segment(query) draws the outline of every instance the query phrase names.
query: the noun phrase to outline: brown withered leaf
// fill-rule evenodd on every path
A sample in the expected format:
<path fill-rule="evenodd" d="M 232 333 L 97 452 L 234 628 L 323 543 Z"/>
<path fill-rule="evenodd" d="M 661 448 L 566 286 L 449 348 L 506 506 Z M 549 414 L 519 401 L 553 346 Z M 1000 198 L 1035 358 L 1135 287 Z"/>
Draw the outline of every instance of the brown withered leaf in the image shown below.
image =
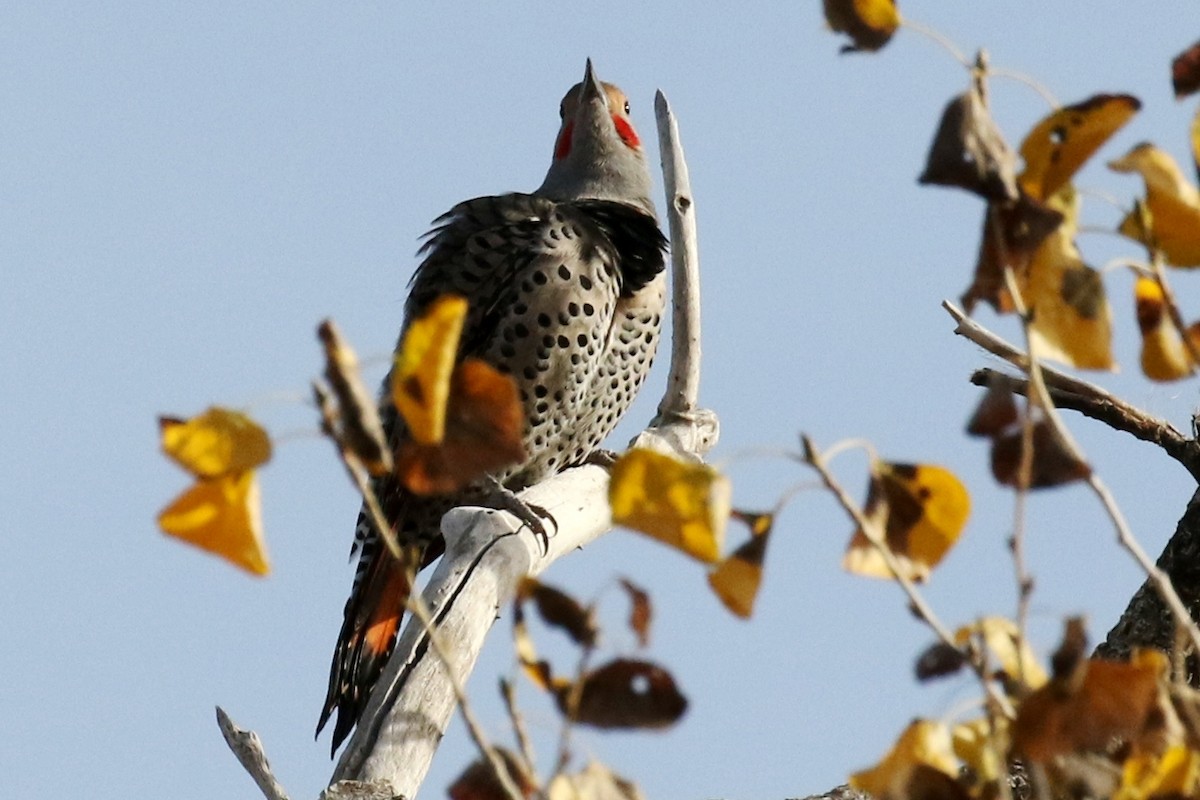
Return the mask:
<path fill-rule="evenodd" d="M 660 666 L 649 662 L 629 659 L 616 659 L 583 675 L 581 687 L 563 684 L 556 687 L 556 696 L 560 710 L 565 714 L 570 714 L 571 697 L 578 692 L 578 704 L 574 710 L 573 721 L 604 729 L 663 728 L 673 724 L 686 712 L 687 700 L 680 692 L 671 674 Z"/>
<path fill-rule="evenodd" d="M 1015 158 L 989 112 L 979 83 L 975 82 L 970 89 L 951 100 L 944 110 L 928 154 L 925 169 L 918 179 L 918 183 L 962 188 L 989 201 L 1008 203 L 1019 199 L 1015 173 Z"/>
<path fill-rule="evenodd" d="M 966 655 L 961 649 L 944 642 L 938 642 L 926 648 L 919 656 L 914 666 L 915 677 L 922 682 L 952 674 L 961 669 L 966 663 Z"/>
<path fill-rule="evenodd" d="M 444 437 L 437 443 L 424 445 L 412 439 L 402 445 L 396 457 L 396 472 L 403 484 L 415 494 L 426 495 L 454 492 L 502 466 L 522 461 L 526 457 L 523 442 L 524 416 L 514 381 L 480 360 L 468 358 L 456 367 L 451 378 L 446 413 Z"/>
<path fill-rule="evenodd" d="M 1137 650 L 1129 663 L 1092 659 L 1084 661 L 1066 678 L 1056 677 L 1026 698 L 1019 708 L 1013 731 L 1014 751 L 1030 761 L 1044 762 L 1061 755 L 1104 750 L 1116 739 L 1130 740 L 1139 736 L 1162 715 L 1158 713 L 1159 681 L 1167 673 L 1167 658 L 1159 651 Z"/>
<path fill-rule="evenodd" d="M 1004 270 L 1006 266 L 1012 269 L 1019 282 L 1024 279 L 1031 260 L 1038 249 L 1063 220 L 1062 214 L 1033 199 L 1022 191 L 1015 202 L 990 202 L 984 216 L 980 249 L 972 283 L 960 300 L 969 314 L 979 300 L 989 303 L 999 314 L 1010 313 L 1015 309 L 1004 278 Z"/>
<path fill-rule="evenodd" d="M 844 33 L 851 37 L 853 44 L 843 46 L 840 52 L 876 51 L 886 45 L 899 26 L 901 21 L 895 0 L 824 0 L 824 13 L 828 24 L 833 31 Z"/>
<path fill-rule="evenodd" d="M 1031 479 L 1029 489 L 1047 488 L 1085 479 L 1091 474 L 1091 468 L 1085 461 L 1077 460 L 1063 442 L 1054 428 L 1042 419 L 1035 423 L 1033 429 L 1033 458 Z M 1002 485 L 1017 487 L 1018 483 L 1023 440 L 1021 429 L 1018 425 L 1015 430 L 994 438 L 991 454 L 991 466 L 994 478 Z"/>
<path fill-rule="evenodd" d="M 630 598 L 631 606 L 628 624 L 637 637 L 639 646 L 644 648 L 648 645 L 653 611 L 649 594 L 643 589 L 627 579 L 623 577 L 619 579 L 619 583 Z"/>
<path fill-rule="evenodd" d="M 1186 96 L 1200 90 L 1200 41 L 1197 42 L 1182 52 L 1173 59 L 1171 67 L 1173 90 L 1177 99 L 1181 99 Z"/>
<path fill-rule="evenodd" d="M 332 320 L 326 318 L 318 327 L 318 337 L 323 346 L 326 360 L 325 377 L 337 401 L 338 423 L 337 438 L 342 446 L 350 450 L 372 474 L 379 475 L 391 471 L 393 464 L 392 452 L 385 436 L 376 401 L 363 385 L 356 355 Z"/>
<path fill-rule="evenodd" d="M 966 432 L 970 436 L 995 438 L 1019 421 L 1019 411 L 1012 393 L 1001 380 L 993 379 L 972 416 L 967 423 Z"/>
<path fill-rule="evenodd" d="M 1062 641 L 1051 657 L 1052 676 L 1054 680 L 1062 681 L 1071 685 L 1082 677 L 1082 672 L 1086 671 L 1087 634 L 1083 619 L 1077 616 L 1068 618 L 1064 624 L 1064 632 Z"/>
<path fill-rule="evenodd" d="M 490 762 L 482 758 L 476 760 L 459 775 L 447 790 L 450 800 L 511 800 L 498 779 Z M 523 797 L 533 798 L 539 787 L 520 758 L 504 747 L 494 747 L 495 751 L 500 757 L 507 771 Z"/>
<path fill-rule="evenodd" d="M 577 644 L 587 647 L 595 646 L 599 633 L 596 626 L 592 609 L 584 606 L 564 592 L 527 576 L 519 583 L 516 602 L 532 599 L 541 617 L 546 624 L 564 630 Z"/>

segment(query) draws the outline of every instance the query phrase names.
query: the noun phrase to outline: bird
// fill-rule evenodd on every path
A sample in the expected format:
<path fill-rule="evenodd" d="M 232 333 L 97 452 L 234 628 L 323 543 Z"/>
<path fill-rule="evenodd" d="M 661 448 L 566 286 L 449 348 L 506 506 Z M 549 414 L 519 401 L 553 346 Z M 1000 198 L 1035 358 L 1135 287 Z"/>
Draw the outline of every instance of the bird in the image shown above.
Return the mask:
<path fill-rule="evenodd" d="M 652 183 L 642 143 L 631 121 L 629 101 L 619 87 L 599 80 L 589 58 L 582 79 L 563 96 L 551 163 L 542 184 L 532 192 L 479 197 L 457 204 L 436 220 L 418 255 L 423 257 L 410 282 L 400 340 L 411 321 L 447 292 L 465 297 L 469 304 L 456 359 L 479 358 L 515 381 L 524 417 L 524 459 L 488 476 L 503 491 L 515 493 L 565 469 L 587 462 L 629 407 L 648 374 L 658 345 L 665 306 L 665 254 L 667 247 L 650 195 Z M 439 523 L 445 512 L 472 499 L 471 489 L 440 496 L 416 496 L 391 474 L 373 479 L 373 489 L 406 558 L 395 558 L 379 539 L 365 509 L 359 514 L 351 556 L 360 556 L 333 656 L 327 693 L 317 728 L 317 736 L 336 710 L 331 756 L 355 727 L 396 640 L 413 573 L 406 563 L 423 569 L 444 552 Z M 386 390 L 381 395 L 381 417 L 391 447 L 400 448 L 409 435 Z"/>

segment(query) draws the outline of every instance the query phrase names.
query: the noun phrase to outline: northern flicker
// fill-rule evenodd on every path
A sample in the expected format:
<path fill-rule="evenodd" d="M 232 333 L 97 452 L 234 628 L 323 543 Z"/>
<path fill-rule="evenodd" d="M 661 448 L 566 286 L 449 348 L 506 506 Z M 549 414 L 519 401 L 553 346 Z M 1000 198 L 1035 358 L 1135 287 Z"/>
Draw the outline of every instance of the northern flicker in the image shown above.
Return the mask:
<path fill-rule="evenodd" d="M 467 297 L 470 306 L 457 358 L 479 357 L 516 380 L 525 417 L 524 443 L 528 459 L 493 475 L 506 490 L 518 491 L 588 458 L 624 414 L 647 375 L 657 347 L 665 301 L 664 238 L 656 222 L 649 172 L 625 95 L 616 86 L 598 81 L 588 60 L 583 81 L 570 89 L 562 101 L 552 163 L 541 186 L 532 193 L 482 197 L 462 202 L 438 219 L 422 251 L 425 256 L 412 281 L 404 313 L 410 321 L 440 295 L 451 292 Z M 317 729 L 318 734 L 336 708 L 333 751 L 355 726 L 396 639 L 410 578 L 378 540 L 365 514 L 359 514 L 353 550 L 361 553 L 332 663 L 328 692 Z M 473 496 L 417 497 L 386 476 L 373 485 L 401 545 L 419 567 L 427 565 L 444 551 L 439 528 L 442 515 Z M 385 391 L 383 417 L 393 447 L 403 443 L 408 435 Z"/>

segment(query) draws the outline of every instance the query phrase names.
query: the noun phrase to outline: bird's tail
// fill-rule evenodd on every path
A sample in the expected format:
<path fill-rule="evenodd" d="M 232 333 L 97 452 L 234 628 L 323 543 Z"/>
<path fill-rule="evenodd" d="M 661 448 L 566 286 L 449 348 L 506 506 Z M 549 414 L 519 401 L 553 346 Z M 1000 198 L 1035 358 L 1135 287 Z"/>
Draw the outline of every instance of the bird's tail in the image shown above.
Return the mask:
<path fill-rule="evenodd" d="M 331 756 L 354 727 L 362 713 L 372 687 L 378 678 L 394 645 L 411 585 L 410 575 L 404 565 L 376 542 L 367 541 L 365 545 L 351 594 L 346 604 L 344 618 L 332 660 L 328 690 L 317 727 L 318 735 L 336 709 L 337 717 L 334 727 Z"/>

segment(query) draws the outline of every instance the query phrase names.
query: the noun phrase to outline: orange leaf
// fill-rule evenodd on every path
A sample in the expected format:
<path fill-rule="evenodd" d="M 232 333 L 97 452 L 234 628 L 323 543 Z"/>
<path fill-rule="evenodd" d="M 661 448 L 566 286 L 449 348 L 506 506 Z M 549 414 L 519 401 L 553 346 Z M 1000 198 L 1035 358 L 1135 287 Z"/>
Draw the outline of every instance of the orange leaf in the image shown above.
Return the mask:
<path fill-rule="evenodd" d="M 1164 294 L 1157 280 L 1140 275 L 1135 283 L 1135 300 L 1137 319 L 1142 338 L 1140 361 L 1143 372 L 1151 380 L 1163 382 L 1178 380 L 1190 376 L 1193 370 L 1192 359 L 1179 334 L 1166 311 Z"/>
<path fill-rule="evenodd" d="M 1164 675 L 1167 667 L 1167 658 L 1161 652 L 1144 650 L 1136 653 L 1131 663 L 1124 663 L 1092 659 L 1081 664 L 1082 678 L 1056 678 L 1029 696 L 1021 705 L 1014 727 L 1014 749 L 1031 761 L 1044 762 L 1062 754 L 1102 750 L 1115 738 L 1129 739 L 1136 736 L 1154 722 L 1160 677 Z"/>
<path fill-rule="evenodd" d="M 833 31 L 844 33 L 851 37 L 853 44 L 844 46 L 841 52 L 866 51 L 876 51 L 885 46 L 899 26 L 901 19 L 894 0 L 824 0 L 824 13 L 828 24 Z"/>
<path fill-rule="evenodd" d="M 403 484 L 412 492 L 422 495 L 446 493 L 456 491 L 498 468 L 522 461 L 527 457 L 523 443 L 524 416 L 514 381 L 478 359 L 468 358 L 455 369 L 450 384 L 444 426 L 444 435 L 438 444 L 425 444 L 415 441 L 406 442 L 397 454 L 396 471 Z"/>
<path fill-rule="evenodd" d="M 872 464 L 872 472 L 864 514 L 885 530 L 885 541 L 906 577 L 922 582 L 958 539 L 969 515 L 970 498 L 966 489 L 954 474 L 942 467 L 928 464 L 904 464 L 878 461 Z M 864 531 L 859 528 L 853 536 L 842 563 L 843 568 L 852 573 L 870 577 L 893 578 L 892 573 L 883 557 L 871 543 Z"/>
<path fill-rule="evenodd" d="M 444 436 L 451 379 L 457 358 L 458 344 L 468 307 L 466 299 L 453 295 L 445 295 L 432 302 L 424 313 L 409 324 L 398 348 L 391 376 L 391 392 L 393 402 L 405 421 L 414 440 L 423 445 L 438 444 Z"/>
<path fill-rule="evenodd" d="M 1128 122 L 1142 105 L 1138 99 L 1129 95 L 1098 94 L 1079 103 L 1058 109 L 1039 122 L 1025 138 L 1020 147 L 1020 153 L 1025 163 L 1025 168 L 1019 179 L 1022 188 L 1034 199 L 1044 201 L 1063 187 L 1104 142 Z"/>
<path fill-rule="evenodd" d="M 1145 203 L 1149 213 L 1148 226 L 1143 214 L 1136 209 L 1125 217 L 1118 228 L 1120 233 L 1149 247 L 1162 250 L 1169 264 L 1180 267 L 1200 267 L 1200 192 L 1187 180 L 1171 155 L 1147 143 L 1135 147 L 1123 157 L 1110 163 L 1108 167 L 1118 172 L 1133 172 L 1142 176 L 1146 191 Z"/>
<path fill-rule="evenodd" d="M 223 558 L 240 567 L 257 575 L 266 575 L 269 571 L 262 530 L 259 492 L 254 470 L 245 470 L 210 479 L 201 479 L 159 514 L 158 523 L 164 532 Z"/>
<path fill-rule="evenodd" d="M 203 413 L 186 421 L 168 417 L 159 417 L 161 442 L 164 452 L 184 468 L 199 478 L 211 478 L 252 469 L 268 461 L 271 455 L 271 443 L 265 431 L 247 416 L 239 412 L 219 407 L 211 407 Z"/>
<path fill-rule="evenodd" d="M 609 499 L 614 523 L 636 530 L 706 563 L 714 563 L 718 560 L 724 536 L 725 523 L 730 513 L 730 486 L 728 480 L 713 469 L 701 463 L 685 461 L 649 450 L 635 448 L 620 457 L 611 469 Z"/>
<path fill-rule="evenodd" d="M 751 514 L 734 511 L 732 516 L 748 523 L 752 531 L 752 537 L 721 562 L 708 576 L 709 585 L 727 608 L 739 617 L 750 618 L 761 583 L 767 542 L 775 516 L 769 513 Z"/>
<path fill-rule="evenodd" d="M 629 625 L 636 635 L 640 647 L 646 647 L 649 642 L 650 628 L 653 611 L 649 593 L 625 578 L 620 578 L 619 583 L 629 596 L 631 601 L 631 607 L 629 619 Z"/>
<path fill-rule="evenodd" d="M 572 717 L 577 722 L 604 729 L 625 728 L 662 728 L 674 724 L 687 709 L 687 700 L 679 691 L 669 672 L 653 663 L 629 659 L 616 659 L 584 675 L 581 686 L 567 685 L 559 686 L 556 693 L 559 709 L 568 714 L 572 694 L 578 693 L 578 704 Z"/>

